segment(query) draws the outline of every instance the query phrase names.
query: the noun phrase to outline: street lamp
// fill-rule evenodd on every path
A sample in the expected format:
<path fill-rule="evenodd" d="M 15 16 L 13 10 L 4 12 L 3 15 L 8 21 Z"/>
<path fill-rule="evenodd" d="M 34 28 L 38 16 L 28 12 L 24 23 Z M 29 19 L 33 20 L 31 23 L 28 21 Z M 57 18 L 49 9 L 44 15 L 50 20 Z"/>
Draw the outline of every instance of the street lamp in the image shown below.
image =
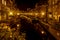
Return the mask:
<path fill-rule="evenodd" d="M 13 12 L 9 12 L 8 17 L 8 19 L 11 19 L 13 16 Z"/>
<path fill-rule="evenodd" d="M 10 11 L 10 15 L 13 15 L 12 11 L 11 13 Z"/>
<path fill-rule="evenodd" d="M 11 13 L 10 11 L 9 15 L 13 15 L 12 11 Z"/>
<path fill-rule="evenodd" d="M 40 32 L 43 34 L 46 32 L 42 31 Z"/>
<path fill-rule="evenodd" d="M 20 13 L 17 13 L 17 15 L 20 15 Z"/>
<path fill-rule="evenodd" d="M 45 14 L 46 13 L 42 12 L 41 15 L 44 16 Z"/>
<path fill-rule="evenodd" d="M 44 17 L 45 13 L 46 12 L 41 12 L 41 17 Z"/>
<path fill-rule="evenodd" d="M 17 28 L 18 27 L 21 25 L 17 24 Z"/>
<path fill-rule="evenodd" d="M 20 29 L 20 26 L 22 25 L 18 24 L 17 25 L 17 29 Z"/>

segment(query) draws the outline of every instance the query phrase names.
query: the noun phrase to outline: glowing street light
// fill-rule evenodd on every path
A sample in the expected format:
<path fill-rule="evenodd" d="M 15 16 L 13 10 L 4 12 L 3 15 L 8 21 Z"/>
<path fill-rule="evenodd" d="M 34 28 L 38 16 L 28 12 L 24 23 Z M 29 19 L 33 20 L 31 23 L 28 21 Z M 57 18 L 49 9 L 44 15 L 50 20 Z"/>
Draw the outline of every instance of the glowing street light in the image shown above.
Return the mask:
<path fill-rule="evenodd" d="M 42 11 L 41 13 L 41 17 L 44 17 L 45 13 L 45 12 Z"/>
<path fill-rule="evenodd" d="M 46 32 L 42 31 L 40 32 L 43 34 Z"/>
<path fill-rule="evenodd" d="M 17 25 L 17 29 L 20 29 L 20 26 L 22 25 L 18 24 Z"/>
<path fill-rule="evenodd" d="M 17 13 L 17 15 L 20 15 L 20 13 Z"/>
<path fill-rule="evenodd" d="M 10 11 L 9 15 L 13 15 L 12 11 L 11 13 Z"/>
<path fill-rule="evenodd" d="M 46 14 L 44 13 L 43 11 L 41 14 L 42 16 Z"/>
<path fill-rule="evenodd" d="M 17 28 L 18 27 L 21 25 L 17 24 Z"/>

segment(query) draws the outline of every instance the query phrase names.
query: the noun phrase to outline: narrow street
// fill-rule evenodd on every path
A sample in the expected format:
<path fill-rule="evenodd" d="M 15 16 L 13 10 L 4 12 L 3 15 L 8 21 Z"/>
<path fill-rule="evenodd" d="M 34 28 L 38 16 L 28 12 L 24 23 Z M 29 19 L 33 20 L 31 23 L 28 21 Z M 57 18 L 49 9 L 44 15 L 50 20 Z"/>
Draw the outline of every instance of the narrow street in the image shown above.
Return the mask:
<path fill-rule="evenodd" d="M 0 40 L 60 40 L 60 0 L 0 0 Z"/>

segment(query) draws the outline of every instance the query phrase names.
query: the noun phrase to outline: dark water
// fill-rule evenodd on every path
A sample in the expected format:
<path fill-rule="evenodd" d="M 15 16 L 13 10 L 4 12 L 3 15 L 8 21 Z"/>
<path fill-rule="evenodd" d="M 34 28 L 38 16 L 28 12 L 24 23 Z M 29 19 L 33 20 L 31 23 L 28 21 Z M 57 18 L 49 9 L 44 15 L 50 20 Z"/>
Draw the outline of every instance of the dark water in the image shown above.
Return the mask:
<path fill-rule="evenodd" d="M 42 40 L 42 37 L 37 33 L 38 32 L 33 29 L 29 29 L 28 31 L 27 29 L 26 36 L 26 40 Z"/>

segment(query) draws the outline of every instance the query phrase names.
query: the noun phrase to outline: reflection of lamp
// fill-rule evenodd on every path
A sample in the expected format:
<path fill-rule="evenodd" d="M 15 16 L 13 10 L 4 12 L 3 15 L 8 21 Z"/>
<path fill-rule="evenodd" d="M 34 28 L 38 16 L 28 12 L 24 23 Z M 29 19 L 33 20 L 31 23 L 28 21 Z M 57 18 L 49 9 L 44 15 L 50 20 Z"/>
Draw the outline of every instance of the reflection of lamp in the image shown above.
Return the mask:
<path fill-rule="evenodd" d="M 18 27 L 21 25 L 17 24 L 17 28 Z"/>

